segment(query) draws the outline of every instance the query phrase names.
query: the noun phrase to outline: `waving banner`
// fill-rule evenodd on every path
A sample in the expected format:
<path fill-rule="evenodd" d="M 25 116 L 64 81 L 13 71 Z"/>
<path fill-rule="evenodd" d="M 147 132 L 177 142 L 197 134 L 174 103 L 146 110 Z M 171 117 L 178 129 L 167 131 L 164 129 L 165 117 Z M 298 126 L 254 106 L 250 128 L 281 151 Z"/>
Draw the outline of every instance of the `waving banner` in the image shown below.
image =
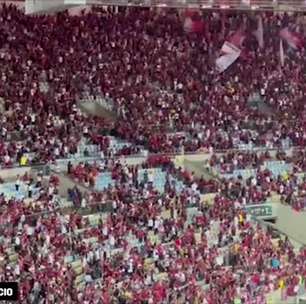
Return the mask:
<path fill-rule="evenodd" d="M 238 30 L 231 35 L 227 41 L 225 41 L 221 49 L 221 56 L 216 59 L 216 68 L 220 73 L 224 71 L 236 61 L 239 57 L 241 53 L 241 49 L 243 41 L 244 41 L 245 37 L 242 32 L 242 31 Z"/>
<path fill-rule="evenodd" d="M 217 69 L 220 73 L 224 71 L 238 59 L 242 51 L 233 44 L 227 41 L 222 45 L 221 51 L 222 55 L 216 60 L 216 67 Z"/>
<path fill-rule="evenodd" d="M 303 40 L 302 39 L 298 33 L 291 32 L 288 28 L 285 28 L 280 31 L 280 37 L 286 41 L 290 47 L 296 50 L 300 49 L 301 48 L 303 44 Z"/>
<path fill-rule="evenodd" d="M 217 69 L 220 73 L 224 71 L 237 60 L 240 54 L 241 53 L 231 53 L 223 55 L 221 57 L 217 58 L 216 63 L 216 67 Z"/>

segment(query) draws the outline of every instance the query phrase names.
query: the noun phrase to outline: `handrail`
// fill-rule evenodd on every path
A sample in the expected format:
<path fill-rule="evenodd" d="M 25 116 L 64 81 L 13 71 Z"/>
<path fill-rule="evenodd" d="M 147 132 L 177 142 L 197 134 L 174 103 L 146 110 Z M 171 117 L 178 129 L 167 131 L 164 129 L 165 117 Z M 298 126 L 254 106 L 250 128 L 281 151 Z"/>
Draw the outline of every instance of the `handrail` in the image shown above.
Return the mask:
<path fill-rule="evenodd" d="M 238 10 L 276 10 L 297 11 L 306 10 L 306 6 L 304 2 L 300 0 L 87 0 L 86 5 L 102 5 L 125 6 L 155 7 L 169 7 L 178 8 L 201 9 L 225 9 L 229 10 L 233 9 Z"/>
<path fill-rule="evenodd" d="M 135 158 L 147 158 L 151 156 L 163 156 L 173 158 L 177 156 L 194 156 L 198 155 L 209 154 L 209 151 L 205 150 L 201 151 L 192 151 L 194 152 L 188 151 L 183 153 L 180 151 L 169 152 L 169 153 L 165 152 L 157 153 L 149 152 L 145 155 L 141 152 L 137 154 L 123 155 L 115 155 L 111 157 L 104 157 L 104 159 L 112 160 L 125 159 L 127 160 Z M 29 164 L 26 166 L 21 166 L 16 163 L 10 166 L 0 168 L 0 175 L 2 170 L 21 168 L 25 168 L 34 169 L 39 167 L 48 166 L 52 167 L 57 165 L 57 162 L 67 162 L 72 161 L 70 162 L 81 161 L 85 162 L 88 161 L 96 161 L 101 160 L 101 156 L 94 156 L 75 158 L 76 157 L 69 158 L 65 158 L 57 159 L 52 163 L 39 163 Z M 306 151 L 306 147 L 298 146 L 292 146 L 287 149 L 280 147 L 269 148 L 267 147 L 257 147 L 242 149 L 235 148 L 229 149 L 214 149 L 213 152 L 215 154 L 222 154 L 232 152 L 253 152 L 286 151 L 290 150 L 295 151 Z"/>

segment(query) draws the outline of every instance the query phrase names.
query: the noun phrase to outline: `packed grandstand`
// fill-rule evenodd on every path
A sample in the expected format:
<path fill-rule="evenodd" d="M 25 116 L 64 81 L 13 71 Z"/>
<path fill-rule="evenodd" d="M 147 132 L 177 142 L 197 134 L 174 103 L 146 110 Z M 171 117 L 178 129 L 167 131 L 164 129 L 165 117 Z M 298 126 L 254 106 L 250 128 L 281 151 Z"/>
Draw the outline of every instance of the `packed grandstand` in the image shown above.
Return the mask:
<path fill-rule="evenodd" d="M 19 303 L 150 304 L 246 304 L 295 303 L 306 291 L 306 239 L 298 245 L 291 238 L 248 211 L 249 206 L 266 206 L 268 202 L 289 206 L 297 214 L 304 211 L 306 200 L 306 104 L 304 16 L 297 13 L 202 11 L 182 11 L 170 9 L 94 7 L 72 15 L 67 11 L 49 15 L 25 15 L 23 11 L 11 4 L 0 8 L 0 282 L 19 282 Z M 198 159 L 193 168 L 189 159 Z"/>

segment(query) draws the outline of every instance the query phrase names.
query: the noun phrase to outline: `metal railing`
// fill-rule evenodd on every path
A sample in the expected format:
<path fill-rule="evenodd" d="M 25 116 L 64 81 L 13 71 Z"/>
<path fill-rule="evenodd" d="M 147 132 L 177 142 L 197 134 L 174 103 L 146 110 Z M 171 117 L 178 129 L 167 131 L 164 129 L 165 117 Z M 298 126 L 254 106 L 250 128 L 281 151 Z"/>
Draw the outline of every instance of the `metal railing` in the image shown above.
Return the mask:
<path fill-rule="evenodd" d="M 87 0 L 87 5 L 101 5 L 124 6 L 157 7 L 167 7 L 184 8 L 207 9 L 224 9 L 247 10 L 270 10 L 293 11 L 306 11 L 306 5 L 304 1 L 300 0 Z"/>
<path fill-rule="evenodd" d="M 1 170 L 5 170 L 19 168 L 26 168 L 30 169 L 43 170 L 43 167 L 49 166 L 51 170 L 55 170 L 57 166 L 62 164 L 67 165 L 69 161 L 72 163 L 87 162 L 91 163 L 92 162 L 102 160 L 101 156 L 97 154 L 97 156 L 62 158 L 57 159 L 53 162 L 45 163 L 44 162 L 38 163 L 33 163 L 29 162 L 26 166 L 22 166 L 15 162 L 9 166 L 0 166 L 0 177 L 1 175 Z M 185 151 L 183 154 L 182 151 L 178 149 L 177 151 L 169 152 L 161 152 L 159 153 L 149 152 L 145 155 L 141 152 L 137 154 L 123 155 L 116 155 L 109 157 L 105 156 L 103 159 L 111 159 L 116 160 L 123 159 L 127 160 L 132 159 L 140 159 L 144 158 L 146 159 L 150 156 L 163 156 L 173 158 L 177 156 L 197 156 L 210 154 L 209 150 L 197 151 Z M 283 149 L 282 147 L 262 147 L 258 146 L 253 148 L 245 149 L 234 148 L 228 149 L 214 149 L 213 152 L 215 154 L 223 154 L 233 152 L 249 153 L 251 152 L 258 153 L 262 152 L 285 151 L 290 150 L 295 151 L 306 152 L 306 147 L 300 146 L 292 146 L 287 149 Z"/>

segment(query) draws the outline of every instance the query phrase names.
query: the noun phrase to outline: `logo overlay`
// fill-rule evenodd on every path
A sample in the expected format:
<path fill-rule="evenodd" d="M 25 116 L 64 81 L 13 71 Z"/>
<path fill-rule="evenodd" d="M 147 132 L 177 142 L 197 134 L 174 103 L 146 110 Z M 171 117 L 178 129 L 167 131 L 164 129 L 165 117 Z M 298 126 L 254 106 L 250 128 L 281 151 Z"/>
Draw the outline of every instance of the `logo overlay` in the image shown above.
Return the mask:
<path fill-rule="evenodd" d="M 18 299 L 18 283 L 16 282 L 0 282 L 0 301 L 17 301 Z"/>

